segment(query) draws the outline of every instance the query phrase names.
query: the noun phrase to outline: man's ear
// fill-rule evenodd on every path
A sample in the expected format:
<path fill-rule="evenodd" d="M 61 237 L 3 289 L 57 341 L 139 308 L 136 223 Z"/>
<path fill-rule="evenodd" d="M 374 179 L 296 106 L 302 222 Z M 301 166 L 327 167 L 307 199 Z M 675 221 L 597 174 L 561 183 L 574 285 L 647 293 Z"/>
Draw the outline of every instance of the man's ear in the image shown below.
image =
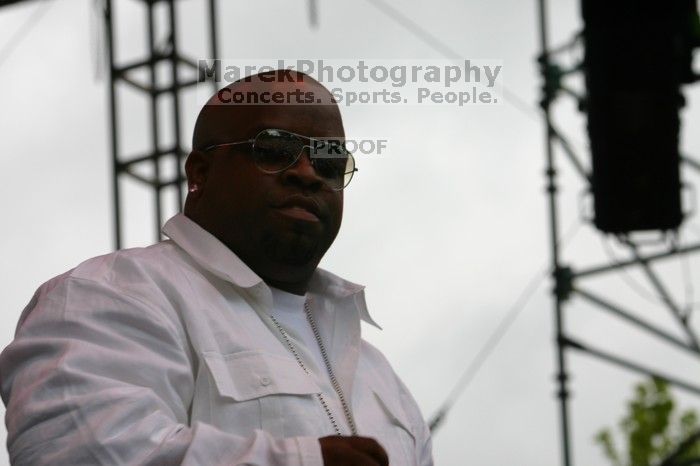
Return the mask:
<path fill-rule="evenodd" d="M 206 182 L 211 167 L 212 159 L 209 154 L 196 149 L 193 149 L 187 157 L 185 164 L 185 168 L 190 192 L 201 190 Z"/>

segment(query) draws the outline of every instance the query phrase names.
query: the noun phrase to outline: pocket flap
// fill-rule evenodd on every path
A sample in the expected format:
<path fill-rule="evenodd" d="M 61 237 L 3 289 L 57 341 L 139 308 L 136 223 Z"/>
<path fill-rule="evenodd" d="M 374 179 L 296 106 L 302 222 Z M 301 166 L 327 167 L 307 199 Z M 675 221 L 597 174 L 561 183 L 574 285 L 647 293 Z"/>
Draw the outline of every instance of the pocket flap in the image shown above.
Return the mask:
<path fill-rule="evenodd" d="M 306 395 L 320 393 L 321 391 L 311 378 L 301 368 L 294 359 L 258 351 L 244 351 L 230 354 L 223 354 L 215 352 L 204 352 L 203 356 L 210 371 L 220 394 L 238 401 L 244 401 L 274 394 Z"/>
<path fill-rule="evenodd" d="M 414 427 L 411 423 L 400 401 L 397 397 L 399 395 L 391 396 L 384 390 L 373 388 L 373 391 L 375 396 L 393 424 L 403 429 L 412 437 L 415 443 L 416 437 L 416 432 Z"/>

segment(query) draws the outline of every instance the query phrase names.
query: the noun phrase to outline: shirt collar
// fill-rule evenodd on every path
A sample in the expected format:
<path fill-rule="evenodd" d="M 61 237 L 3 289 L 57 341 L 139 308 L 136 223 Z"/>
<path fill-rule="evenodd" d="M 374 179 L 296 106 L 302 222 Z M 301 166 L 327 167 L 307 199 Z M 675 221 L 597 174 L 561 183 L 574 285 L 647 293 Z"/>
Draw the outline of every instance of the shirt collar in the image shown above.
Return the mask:
<path fill-rule="evenodd" d="M 261 278 L 255 273 L 227 247 L 214 236 L 180 212 L 168 220 L 161 231 L 193 258 L 200 266 L 223 280 L 228 281 L 241 288 L 250 288 L 262 282 Z"/>
<path fill-rule="evenodd" d="M 370 315 L 366 303 L 364 291 L 365 286 L 357 284 L 341 278 L 334 274 L 321 268 L 317 268 L 312 277 L 309 283 L 309 291 L 324 296 L 341 300 L 352 298 L 356 307 L 359 311 L 361 320 L 381 330 L 382 329 Z"/>
<path fill-rule="evenodd" d="M 264 283 L 262 279 L 252 270 L 232 251 L 214 236 L 181 212 L 169 219 L 163 227 L 161 231 L 196 261 L 201 267 L 222 279 L 231 283 L 240 288 L 248 289 Z M 371 317 L 367 308 L 364 293 L 364 286 L 353 283 L 318 267 L 309 282 L 309 292 L 331 299 L 338 300 L 352 299 L 359 312 L 362 320 L 380 329 L 382 329 Z"/>

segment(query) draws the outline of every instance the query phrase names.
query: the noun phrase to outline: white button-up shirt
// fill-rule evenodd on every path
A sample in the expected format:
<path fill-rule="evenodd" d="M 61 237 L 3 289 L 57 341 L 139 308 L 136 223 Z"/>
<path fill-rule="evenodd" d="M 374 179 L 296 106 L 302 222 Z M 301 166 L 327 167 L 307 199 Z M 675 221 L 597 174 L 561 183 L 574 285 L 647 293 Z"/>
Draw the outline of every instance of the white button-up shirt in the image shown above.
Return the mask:
<path fill-rule="evenodd" d="M 268 316 L 272 301 L 269 287 L 220 241 L 180 213 L 168 221 L 163 230 L 170 239 L 149 247 L 123 250 L 87 261 L 42 285 L 22 312 L 15 339 L 0 355 L 0 382 L 6 410 L 9 455 L 13 465 L 219 465 L 314 466 L 323 464 L 318 438 L 335 434 L 329 418 L 316 395 L 322 391 L 317 377 L 304 373 Z M 432 466 L 430 435 L 415 402 L 379 351 L 360 338 L 360 320 L 376 326 L 366 310 L 363 288 L 319 269 L 312 278 L 308 293 L 318 311 L 319 324 L 328 333 L 326 341 L 330 362 L 350 405 L 359 435 L 375 438 L 387 450 L 392 466 Z M 338 404 L 332 404 L 333 416 L 344 418 Z"/>

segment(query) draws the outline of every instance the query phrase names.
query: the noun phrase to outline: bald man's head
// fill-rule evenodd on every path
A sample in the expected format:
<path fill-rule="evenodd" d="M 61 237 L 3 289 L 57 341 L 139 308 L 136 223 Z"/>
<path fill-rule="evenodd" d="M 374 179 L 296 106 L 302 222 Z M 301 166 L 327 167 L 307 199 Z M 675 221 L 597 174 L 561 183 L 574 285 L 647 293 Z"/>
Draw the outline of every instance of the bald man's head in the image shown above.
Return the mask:
<path fill-rule="evenodd" d="M 256 273 L 269 284 L 294 293 L 303 294 L 309 279 L 321 259 L 336 237 L 342 220 L 343 193 L 334 182 L 344 176 L 345 161 L 312 161 L 306 147 L 300 147 L 298 140 L 309 145 L 308 138 L 325 139 L 344 139 L 344 131 L 340 112 L 330 92 L 314 79 L 302 73 L 285 71 L 259 74 L 226 86 L 209 100 L 198 116 L 193 136 L 193 147 L 185 166 L 190 189 L 185 206 L 185 214 L 224 243 Z M 273 171 L 262 169 L 260 163 L 262 156 L 268 164 L 270 159 L 288 160 L 290 150 L 299 156 L 285 168 Z M 251 142 L 263 129 L 265 134 L 283 137 L 261 153 Z"/>
<path fill-rule="evenodd" d="M 200 150 L 213 145 L 231 141 L 231 137 L 241 136 L 243 128 L 237 125 L 242 121 L 254 119 L 261 113 L 284 113 L 292 115 L 313 115 L 326 118 L 331 117 L 334 124 L 342 128 L 342 119 L 335 100 L 330 92 L 319 82 L 307 74 L 291 70 L 278 70 L 264 72 L 238 80 L 224 87 L 211 97 L 203 107 L 196 121 L 193 135 L 192 148 Z"/>

